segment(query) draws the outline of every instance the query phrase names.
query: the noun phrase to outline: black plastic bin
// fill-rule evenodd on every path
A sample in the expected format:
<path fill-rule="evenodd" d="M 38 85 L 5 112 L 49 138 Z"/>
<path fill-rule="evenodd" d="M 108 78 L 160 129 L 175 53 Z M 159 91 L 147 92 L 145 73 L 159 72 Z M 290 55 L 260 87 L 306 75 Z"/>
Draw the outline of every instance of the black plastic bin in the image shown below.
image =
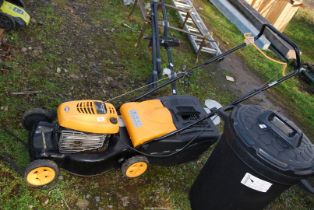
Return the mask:
<path fill-rule="evenodd" d="M 191 206 L 193 210 L 231 210 L 262 209 L 283 192 L 293 185 L 300 183 L 310 191 L 314 192 L 310 184 L 306 179 L 314 174 L 314 147 L 309 140 L 299 129 L 295 124 L 280 115 L 273 112 L 254 105 L 242 105 L 235 108 L 230 115 L 224 115 L 225 123 L 224 132 L 221 139 L 191 188 L 190 195 Z"/>

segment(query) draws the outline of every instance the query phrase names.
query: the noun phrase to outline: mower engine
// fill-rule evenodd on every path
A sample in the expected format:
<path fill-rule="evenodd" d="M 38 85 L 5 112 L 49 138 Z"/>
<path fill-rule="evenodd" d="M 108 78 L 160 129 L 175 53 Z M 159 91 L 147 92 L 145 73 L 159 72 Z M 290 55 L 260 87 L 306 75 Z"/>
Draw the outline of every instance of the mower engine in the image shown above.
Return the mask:
<path fill-rule="evenodd" d="M 109 140 L 106 135 L 102 135 L 92 134 L 85 133 L 71 130 L 61 130 L 61 133 L 59 141 L 59 149 L 60 153 L 76 153 L 86 151 L 96 150 L 100 148 L 102 148 L 102 150 L 106 150 L 108 148 Z"/>
<path fill-rule="evenodd" d="M 50 152 L 62 154 L 73 154 L 82 152 L 91 153 L 97 153 L 106 151 L 108 148 L 109 142 L 112 137 L 119 132 L 118 117 L 117 113 L 113 105 L 111 104 L 93 100 L 82 100 L 80 101 L 72 101 L 61 104 L 58 108 L 57 113 L 57 123 L 55 120 L 47 111 L 40 109 L 34 110 L 30 113 L 26 113 L 27 120 L 24 120 L 24 127 L 32 129 L 30 140 L 33 150 L 31 153 L 39 155 L 46 152 Z M 28 124 L 32 125 L 34 121 L 40 122 L 35 126 L 28 126 Z"/>
<path fill-rule="evenodd" d="M 118 116 L 113 105 L 100 101 L 85 100 L 81 101 L 73 101 L 64 103 L 60 105 L 57 112 L 58 116 L 58 121 L 60 129 L 59 150 L 62 153 L 74 153 L 99 149 L 103 150 L 107 149 L 109 140 L 112 134 L 119 133 Z"/>

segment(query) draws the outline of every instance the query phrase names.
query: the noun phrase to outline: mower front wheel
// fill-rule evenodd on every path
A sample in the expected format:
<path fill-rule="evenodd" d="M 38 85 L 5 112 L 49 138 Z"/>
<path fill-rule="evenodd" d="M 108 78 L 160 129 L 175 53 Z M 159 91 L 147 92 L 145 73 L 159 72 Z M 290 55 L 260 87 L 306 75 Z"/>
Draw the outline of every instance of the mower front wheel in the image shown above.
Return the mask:
<path fill-rule="evenodd" d="M 144 156 L 134 156 L 124 161 L 122 165 L 122 170 L 123 176 L 127 177 L 128 178 L 134 178 L 140 176 L 146 172 L 148 168 L 149 164 L 149 163 L 148 159 Z"/>
<path fill-rule="evenodd" d="M 25 112 L 23 116 L 22 124 L 25 129 L 30 131 L 33 127 L 35 125 L 41 121 L 48 122 L 53 122 L 55 119 L 56 118 L 56 114 L 50 111 L 43 109 L 39 108 L 35 108 Z"/>
<path fill-rule="evenodd" d="M 55 162 L 50 160 L 40 159 L 39 159 L 30 163 L 25 170 L 25 172 L 24 176 L 25 180 L 29 186 L 39 188 L 46 188 L 50 187 L 56 183 L 58 179 L 59 173 L 59 168 Z"/>

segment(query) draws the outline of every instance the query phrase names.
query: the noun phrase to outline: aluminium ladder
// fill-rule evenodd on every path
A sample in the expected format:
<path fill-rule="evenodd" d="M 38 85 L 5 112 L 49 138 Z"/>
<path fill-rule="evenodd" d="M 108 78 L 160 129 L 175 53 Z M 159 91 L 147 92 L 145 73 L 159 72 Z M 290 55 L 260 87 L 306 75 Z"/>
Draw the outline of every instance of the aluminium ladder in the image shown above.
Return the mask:
<path fill-rule="evenodd" d="M 182 28 L 178 28 L 171 25 L 168 21 L 167 23 L 163 22 L 158 24 L 163 27 L 166 25 L 170 29 L 183 33 L 187 34 L 190 41 L 194 50 L 197 55 L 197 61 L 201 52 L 203 52 L 211 54 L 218 55 L 222 53 L 219 47 L 219 45 L 214 39 L 212 35 L 207 28 L 197 11 L 194 7 L 192 2 L 189 0 L 172 0 L 172 5 L 167 4 L 163 3 L 166 7 L 176 10 L 179 15 L 180 19 L 182 23 Z M 134 4 L 129 15 L 129 19 L 131 17 L 134 11 L 137 6 L 139 7 L 144 21 L 141 31 L 135 46 L 138 46 L 139 42 L 143 38 L 145 31 L 151 20 L 145 7 L 145 0 L 135 0 Z M 159 0 L 153 0 L 151 1 L 159 2 Z"/>
<path fill-rule="evenodd" d="M 217 42 L 216 42 L 198 13 L 193 4 L 190 0 L 171 0 L 176 9 L 179 15 L 181 21 L 183 25 L 184 30 L 188 32 L 187 34 L 195 52 L 199 55 L 202 51 L 203 52 L 211 54 L 218 55 L 222 53 Z"/>

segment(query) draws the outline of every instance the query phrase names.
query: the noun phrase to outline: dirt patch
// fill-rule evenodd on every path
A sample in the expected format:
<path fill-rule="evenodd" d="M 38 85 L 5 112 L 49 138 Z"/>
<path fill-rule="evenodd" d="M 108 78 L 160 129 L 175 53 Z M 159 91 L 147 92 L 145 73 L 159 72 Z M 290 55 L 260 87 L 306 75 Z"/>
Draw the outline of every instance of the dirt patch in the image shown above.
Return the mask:
<path fill-rule="evenodd" d="M 224 90 L 231 92 L 234 96 L 234 100 L 238 97 L 242 96 L 251 91 L 265 84 L 266 83 L 251 70 L 247 66 L 240 57 L 235 54 L 232 54 L 225 58 L 222 62 L 212 65 L 207 68 L 210 75 L 215 78 L 216 82 L 214 83 Z M 310 139 L 314 135 L 313 131 L 310 127 L 305 125 L 298 120 L 295 115 L 297 112 L 294 107 L 289 106 L 286 101 L 280 94 L 272 90 L 268 90 L 252 98 L 244 103 L 256 104 L 268 109 L 281 113 L 285 116 L 291 119 L 307 134 Z M 235 80 L 235 82 L 227 81 L 226 77 L 227 75 L 233 77 Z M 305 83 L 304 88 L 309 86 Z"/>
<path fill-rule="evenodd" d="M 235 78 L 235 82 L 231 82 L 227 81 L 224 74 L 222 74 L 223 78 L 221 78 L 220 84 L 224 84 L 228 86 L 228 90 L 233 92 L 237 96 L 241 96 L 261 86 L 264 82 L 249 69 L 242 60 L 236 55 L 230 55 L 223 60 L 218 66 L 218 71 L 224 71 Z M 263 93 L 251 99 L 251 103 L 256 103 L 264 107 L 282 112 L 284 110 L 273 103 L 273 102 L 267 94 Z"/>

